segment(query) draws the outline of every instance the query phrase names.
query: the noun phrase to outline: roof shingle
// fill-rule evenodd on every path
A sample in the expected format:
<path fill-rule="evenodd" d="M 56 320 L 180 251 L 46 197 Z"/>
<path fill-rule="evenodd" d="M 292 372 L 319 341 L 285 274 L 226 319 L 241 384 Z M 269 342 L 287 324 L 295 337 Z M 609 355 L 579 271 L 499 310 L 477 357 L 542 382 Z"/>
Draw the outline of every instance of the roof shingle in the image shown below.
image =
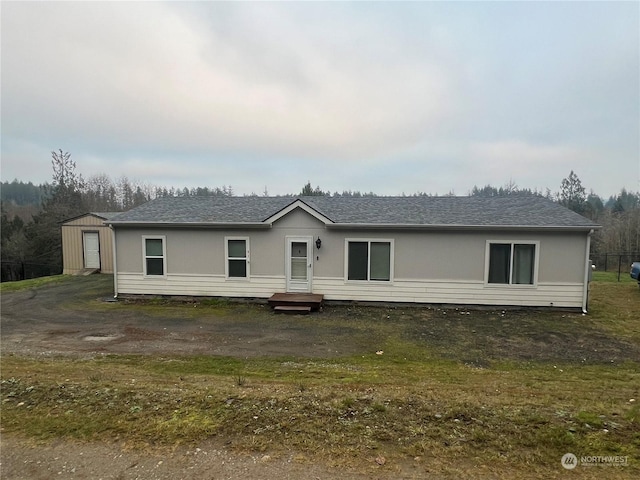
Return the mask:
<path fill-rule="evenodd" d="M 430 197 L 426 196 L 406 197 L 235 197 L 211 196 L 207 197 L 162 197 L 120 214 L 112 220 L 113 224 L 208 224 L 259 224 L 294 202 L 299 200 L 331 220 L 334 224 L 418 226 L 539 227 L 568 227 L 593 228 L 598 226 L 586 218 L 564 207 L 545 198 L 532 196 L 496 197 Z"/>

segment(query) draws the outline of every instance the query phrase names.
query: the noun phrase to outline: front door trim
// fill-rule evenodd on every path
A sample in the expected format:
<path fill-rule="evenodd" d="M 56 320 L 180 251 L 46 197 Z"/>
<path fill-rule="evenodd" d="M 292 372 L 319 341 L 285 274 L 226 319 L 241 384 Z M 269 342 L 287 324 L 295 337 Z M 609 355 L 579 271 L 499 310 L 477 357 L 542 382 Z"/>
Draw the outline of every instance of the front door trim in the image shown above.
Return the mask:
<path fill-rule="evenodd" d="M 286 288 L 287 292 L 312 293 L 313 265 L 313 236 L 285 236 L 285 266 Z M 292 269 L 293 243 L 306 243 L 306 280 L 292 278 Z"/>
<path fill-rule="evenodd" d="M 94 268 L 101 269 L 100 248 L 100 237 L 99 232 L 95 231 L 82 231 L 83 243 L 83 264 L 84 268 Z M 90 236 L 95 239 L 97 250 L 90 250 L 87 239 Z"/>

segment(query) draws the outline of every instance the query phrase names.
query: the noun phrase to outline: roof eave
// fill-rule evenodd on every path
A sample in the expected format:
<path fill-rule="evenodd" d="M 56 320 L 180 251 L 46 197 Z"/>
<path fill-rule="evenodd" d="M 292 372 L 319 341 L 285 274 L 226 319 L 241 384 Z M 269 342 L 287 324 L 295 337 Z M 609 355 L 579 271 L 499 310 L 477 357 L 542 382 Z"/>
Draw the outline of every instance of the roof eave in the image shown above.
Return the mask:
<path fill-rule="evenodd" d="M 367 223 L 330 223 L 325 226 L 330 229 L 342 230 L 347 229 L 384 230 L 460 231 L 495 231 L 506 230 L 529 231 L 569 231 L 587 232 L 603 228 L 599 225 L 546 225 L 542 226 L 528 225 L 474 225 L 452 224 L 411 224 Z M 104 224 L 116 227 L 139 227 L 162 228 L 201 228 L 230 229 L 234 228 L 245 229 L 268 229 L 272 227 L 272 222 L 176 222 L 140 221 L 119 221 L 105 221 Z"/>
<path fill-rule="evenodd" d="M 297 208 L 301 209 L 326 225 L 333 224 L 332 220 L 299 198 L 296 198 L 290 203 L 265 219 L 264 222 L 271 224 L 292 212 Z"/>
<path fill-rule="evenodd" d="M 105 224 L 115 227 L 141 227 L 164 228 L 217 228 L 221 229 L 236 228 L 259 229 L 270 229 L 272 225 L 259 222 L 180 222 L 169 222 L 147 221 L 115 221 L 111 222 L 107 221 Z"/>
<path fill-rule="evenodd" d="M 88 212 L 75 216 L 71 218 L 65 219 L 57 222 L 58 224 L 63 225 L 69 222 L 80 219 L 80 218 L 88 216 L 92 216 L 98 218 L 102 220 L 107 220 L 107 218 L 98 214 L 94 212 Z"/>

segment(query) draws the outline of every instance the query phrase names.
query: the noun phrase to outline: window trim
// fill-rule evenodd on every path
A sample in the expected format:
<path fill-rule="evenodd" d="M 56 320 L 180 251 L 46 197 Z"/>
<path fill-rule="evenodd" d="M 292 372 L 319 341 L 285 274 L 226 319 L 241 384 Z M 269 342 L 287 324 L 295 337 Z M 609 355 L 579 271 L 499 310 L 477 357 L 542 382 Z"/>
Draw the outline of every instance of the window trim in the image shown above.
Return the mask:
<path fill-rule="evenodd" d="M 250 237 L 246 236 L 225 236 L 224 239 L 225 261 L 225 279 L 229 281 L 250 281 Z M 241 240 L 245 241 L 245 256 L 244 258 L 246 266 L 246 276 L 240 277 L 229 276 L 229 240 Z M 231 259 L 240 260 L 243 258 L 237 257 L 231 257 Z"/>
<path fill-rule="evenodd" d="M 357 238 L 345 238 L 344 249 L 344 280 L 346 283 L 375 284 L 386 285 L 393 284 L 394 278 L 394 270 L 395 242 L 393 238 L 373 238 L 369 237 L 365 238 Z M 349 242 L 368 242 L 367 279 L 365 280 L 353 280 L 349 279 Z M 390 247 L 389 266 L 389 280 L 371 280 L 371 243 L 389 243 Z"/>
<path fill-rule="evenodd" d="M 143 274 L 144 278 L 166 278 L 167 274 L 166 235 L 142 235 L 142 252 Z M 163 252 L 162 257 L 156 256 L 148 256 L 146 252 L 146 239 L 152 239 L 156 240 L 160 239 L 162 242 L 162 248 Z M 163 262 L 163 274 L 159 275 L 147 274 L 147 258 L 162 258 Z"/>
<path fill-rule="evenodd" d="M 538 284 L 538 278 L 540 251 L 540 240 L 513 240 L 509 239 L 499 240 L 495 239 L 493 240 L 486 240 L 485 253 L 485 262 L 484 283 L 486 287 L 497 288 L 524 288 L 526 289 L 537 288 Z M 509 283 L 489 283 L 490 254 L 490 249 L 492 244 L 506 244 L 510 245 L 510 256 L 509 279 Z M 533 280 L 532 284 L 521 284 L 513 283 L 513 278 L 514 264 L 513 260 L 515 252 L 514 245 L 534 245 Z"/>

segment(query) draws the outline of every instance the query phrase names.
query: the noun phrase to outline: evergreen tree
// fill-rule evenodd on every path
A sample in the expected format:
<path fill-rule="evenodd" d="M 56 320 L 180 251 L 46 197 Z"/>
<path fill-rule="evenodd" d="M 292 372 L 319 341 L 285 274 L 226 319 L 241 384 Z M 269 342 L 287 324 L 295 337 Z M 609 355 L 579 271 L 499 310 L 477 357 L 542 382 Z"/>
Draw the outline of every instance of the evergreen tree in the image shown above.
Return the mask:
<path fill-rule="evenodd" d="M 16 263 L 24 262 L 26 256 L 24 223 L 20 217 L 16 216 L 10 219 L 5 210 L 4 203 L 0 203 L 0 232 L 1 242 L 0 247 L 1 259 L 3 262 Z"/>
<path fill-rule="evenodd" d="M 586 201 L 587 197 L 585 188 L 582 185 L 580 180 L 572 169 L 568 178 L 563 179 L 561 185 L 561 190 L 558 195 L 559 203 L 568 208 L 580 214 L 584 214 L 586 210 Z"/>
<path fill-rule="evenodd" d="M 34 185 L 32 182 L 24 183 L 15 179 L 11 182 L 2 182 L 0 190 L 0 199 L 5 202 L 20 205 L 40 204 L 47 187 L 46 185 Z"/>
<path fill-rule="evenodd" d="M 310 180 L 303 188 L 300 194 L 300 196 L 321 196 L 330 195 L 329 191 L 326 193 L 321 190 L 319 186 L 318 186 L 314 189 L 312 188 Z"/>
<path fill-rule="evenodd" d="M 61 271 L 62 265 L 61 226 L 63 221 L 83 213 L 83 207 L 81 191 L 82 179 L 75 174 L 75 162 L 71 160 L 71 155 L 67 152 L 61 150 L 52 152 L 53 183 L 51 196 L 44 200 L 42 211 L 33 218 L 33 222 L 28 225 L 25 231 L 25 235 L 29 259 L 35 263 L 47 264 Z"/>
<path fill-rule="evenodd" d="M 601 198 L 596 194 L 592 190 L 586 200 L 585 206 L 585 210 L 584 215 L 592 220 L 596 221 L 600 215 L 601 215 L 605 208 Z"/>

